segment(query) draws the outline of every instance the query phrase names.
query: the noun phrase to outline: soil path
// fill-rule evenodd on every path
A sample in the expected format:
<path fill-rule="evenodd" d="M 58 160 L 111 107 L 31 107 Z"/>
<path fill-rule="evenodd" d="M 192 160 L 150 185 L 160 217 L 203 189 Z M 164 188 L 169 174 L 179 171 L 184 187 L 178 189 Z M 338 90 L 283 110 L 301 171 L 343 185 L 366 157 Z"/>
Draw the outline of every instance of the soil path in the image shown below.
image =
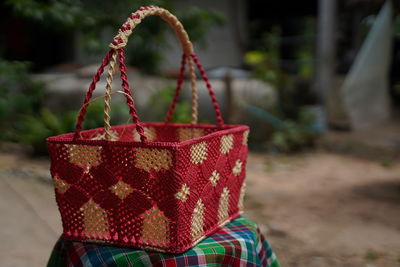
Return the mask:
<path fill-rule="evenodd" d="M 269 157 L 259 154 L 250 154 L 248 168 L 247 215 L 259 223 L 265 232 L 283 266 L 319 266 L 347 266 L 351 267 L 366 266 L 400 266 L 400 164 L 390 164 L 364 160 L 346 156 L 319 152 L 311 154 L 286 157 Z"/>

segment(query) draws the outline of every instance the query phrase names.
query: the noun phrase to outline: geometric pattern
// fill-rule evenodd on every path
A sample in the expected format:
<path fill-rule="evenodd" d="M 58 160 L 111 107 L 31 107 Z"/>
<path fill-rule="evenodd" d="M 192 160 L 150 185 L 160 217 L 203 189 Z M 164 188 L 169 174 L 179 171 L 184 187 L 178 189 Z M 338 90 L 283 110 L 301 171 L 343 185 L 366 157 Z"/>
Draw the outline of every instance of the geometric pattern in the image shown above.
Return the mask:
<path fill-rule="evenodd" d="M 168 241 L 169 221 L 167 217 L 154 205 L 150 210 L 145 211 L 142 215 L 143 221 L 142 233 L 141 238 L 144 243 L 149 245 L 158 246 L 165 246 Z"/>
<path fill-rule="evenodd" d="M 239 176 L 240 172 L 241 174 L 242 168 L 242 162 L 238 159 L 235 163 L 235 165 L 232 170 L 232 171 L 235 176 Z"/>
<path fill-rule="evenodd" d="M 218 217 L 220 224 L 229 218 L 229 189 L 226 187 L 224 187 L 219 200 Z"/>
<path fill-rule="evenodd" d="M 53 183 L 55 188 L 59 194 L 62 194 L 66 192 L 70 187 L 70 185 L 60 178 L 58 177 L 53 177 Z"/>
<path fill-rule="evenodd" d="M 98 238 L 106 237 L 109 232 L 108 220 L 106 211 L 103 209 L 96 203 L 90 200 L 80 208 L 83 214 L 84 226 L 85 235 L 89 237 Z"/>
<path fill-rule="evenodd" d="M 191 162 L 195 164 L 199 164 L 203 163 L 203 161 L 207 159 L 207 146 L 206 142 L 200 142 L 202 143 L 195 144 L 190 148 L 191 154 Z"/>
<path fill-rule="evenodd" d="M 188 196 L 190 193 L 190 188 L 186 185 L 188 184 L 183 184 L 180 190 L 180 191 L 175 194 L 175 197 L 183 202 L 185 202 L 187 200 Z"/>
<path fill-rule="evenodd" d="M 226 131 L 220 136 L 215 127 L 194 127 L 160 126 L 160 124 L 144 124 L 145 133 L 149 140 L 154 136 L 155 140 L 148 143 L 133 142 L 135 125 L 128 125 L 126 129 L 120 126 L 112 129 L 121 140 L 106 142 L 102 140 L 93 140 L 76 143 L 70 142 L 48 142 L 52 163 L 51 170 L 57 199 L 63 219 L 64 234 L 68 239 L 107 242 L 116 246 L 127 246 L 145 249 L 160 249 L 168 252 L 179 253 L 198 242 L 215 227 L 238 215 L 243 208 L 244 188 L 243 184 L 245 159 L 248 147 L 242 144 L 246 129 L 235 132 Z M 82 138 L 91 139 L 99 130 L 95 130 L 81 133 Z M 184 133 L 190 134 L 190 138 L 182 144 L 179 140 Z M 192 136 L 203 134 L 193 141 Z"/>
<path fill-rule="evenodd" d="M 247 145 L 248 142 L 249 130 L 245 130 L 247 131 L 244 131 L 243 135 L 243 139 L 242 143 L 243 145 Z"/>
<path fill-rule="evenodd" d="M 66 144 L 67 149 L 70 162 L 77 165 L 81 167 L 85 167 L 90 168 L 90 167 L 99 165 L 101 162 L 101 153 L 102 147 L 100 146 L 78 145 L 72 145 Z"/>
<path fill-rule="evenodd" d="M 204 205 L 201 199 L 199 199 L 193 212 L 191 222 L 191 236 L 193 241 L 197 240 L 199 238 L 203 235 L 204 217 Z"/>
<path fill-rule="evenodd" d="M 168 171 L 172 166 L 172 155 L 170 151 L 165 149 L 145 148 L 139 148 L 136 150 L 135 167 L 142 169 L 148 172 L 150 172 L 152 169 L 157 172 L 163 169 Z"/>
<path fill-rule="evenodd" d="M 109 188 L 110 190 L 122 200 L 126 198 L 129 194 L 133 192 L 134 190 L 130 185 L 123 182 L 124 181 L 119 181 L 119 182 Z"/>
<path fill-rule="evenodd" d="M 220 175 L 215 169 L 212 173 L 210 178 L 208 179 L 210 180 L 212 185 L 215 186 L 217 185 L 217 181 L 220 179 Z"/>
<path fill-rule="evenodd" d="M 130 15 L 128 21 L 120 28 L 118 38 L 113 40 L 111 47 L 93 79 L 77 118 L 75 132 L 46 138 L 51 160 L 51 174 L 54 179 L 57 202 L 62 218 L 64 234 L 65 238 L 80 241 L 90 240 L 108 243 L 112 245 L 155 249 L 175 253 L 181 253 L 219 226 L 218 221 L 227 217 L 232 218 L 239 215 L 237 203 L 240 188 L 245 178 L 244 171 L 248 146 L 242 145 L 246 138 L 248 126 L 224 124 L 217 100 L 205 73 L 192 49 L 185 30 L 173 15 L 164 9 L 153 6 L 143 7 Z M 146 17 L 152 15 L 159 15 L 176 30 L 184 50 L 182 61 L 189 60 L 197 66 L 206 84 L 216 112 L 218 124 L 177 124 L 168 122 L 174 106 L 170 109 L 165 123 L 143 123 L 139 118 L 130 95 L 123 50 L 114 46 L 125 45 L 128 37 L 136 26 Z M 112 140 L 98 140 L 109 126 L 106 119 L 106 128 L 81 131 L 87 107 L 100 76 L 104 71 L 104 66 L 117 64 L 117 58 L 130 113 L 134 123 L 110 128 Z M 136 129 L 143 130 L 146 140 L 141 141 L 135 133 Z M 179 78 L 173 104 L 178 97 L 181 79 Z M 108 85 L 113 74 L 111 68 L 108 73 Z"/>
<path fill-rule="evenodd" d="M 192 139 L 197 138 L 204 136 L 204 129 L 198 128 L 191 128 L 181 127 L 183 128 L 178 128 L 177 133 L 178 131 L 178 135 L 179 141 L 184 141 Z"/>
<path fill-rule="evenodd" d="M 227 135 L 225 135 L 221 137 L 220 152 L 223 154 L 227 154 L 233 147 L 233 140 L 234 136 L 231 134 Z"/>

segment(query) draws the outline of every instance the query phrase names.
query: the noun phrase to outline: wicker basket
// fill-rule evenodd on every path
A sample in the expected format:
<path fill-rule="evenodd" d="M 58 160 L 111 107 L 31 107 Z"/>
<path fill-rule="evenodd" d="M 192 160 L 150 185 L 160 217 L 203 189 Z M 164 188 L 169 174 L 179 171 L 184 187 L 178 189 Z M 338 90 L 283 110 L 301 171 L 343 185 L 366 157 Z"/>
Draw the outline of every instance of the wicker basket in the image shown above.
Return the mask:
<path fill-rule="evenodd" d="M 224 124 L 217 101 L 204 71 L 199 63 L 186 33 L 179 21 L 165 9 L 153 6 L 141 8 L 130 16 L 110 45 L 110 49 L 94 77 L 78 116 L 75 132 L 47 138 L 47 143 L 51 161 L 51 171 L 64 231 L 64 238 L 72 240 L 103 243 L 175 253 L 180 253 L 192 247 L 206 236 L 239 215 L 243 207 L 244 185 L 248 130 L 247 126 Z M 173 27 L 181 43 L 184 52 L 179 80 L 173 102 L 167 114 L 166 121 L 161 123 L 141 123 L 138 118 L 127 80 L 124 51 L 127 40 L 133 29 L 144 18 L 150 15 L 158 15 Z M 96 84 L 108 64 L 104 112 L 105 128 L 81 131 L 86 111 Z M 133 124 L 110 127 L 110 100 L 112 92 L 111 84 L 116 64 L 120 70 L 123 90 L 126 98 Z M 184 75 L 186 62 L 189 66 L 192 90 L 192 124 L 175 124 L 170 122 L 180 91 Z M 196 64 L 208 88 L 217 117 L 218 125 L 197 124 L 197 95 L 195 75 Z"/>

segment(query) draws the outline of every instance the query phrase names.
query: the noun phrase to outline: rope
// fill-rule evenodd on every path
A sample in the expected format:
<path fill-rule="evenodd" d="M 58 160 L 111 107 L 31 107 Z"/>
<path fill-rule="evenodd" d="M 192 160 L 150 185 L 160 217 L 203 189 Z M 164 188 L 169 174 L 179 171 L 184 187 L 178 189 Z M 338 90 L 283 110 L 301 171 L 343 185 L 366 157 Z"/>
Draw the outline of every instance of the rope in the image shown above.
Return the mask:
<path fill-rule="evenodd" d="M 193 124 L 197 124 L 198 122 L 198 94 L 196 82 L 195 68 L 194 63 L 192 58 L 189 58 L 189 65 L 191 77 L 190 76 L 191 81 L 192 95 L 192 118 L 191 123 Z"/>
<path fill-rule="evenodd" d="M 193 59 L 199 70 L 202 77 L 206 84 L 206 86 L 209 92 L 216 115 L 219 126 L 223 127 L 224 123 L 220 109 L 219 105 L 214 92 L 212 88 L 206 73 L 204 69 L 200 63 L 198 59 L 196 54 L 192 54 L 191 56 Z"/>
<path fill-rule="evenodd" d="M 110 106 L 111 98 L 112 84 L 115 67 L 116 62 L 117 54 L 115 51 L 112 55 L 111 60 L 109 64 L 108 74 L 107 74 L 105 91 L 104 102 L 104 121 L 105 139 L 107 140 L 111 140 L 112 135 L 110 122 L 111 118 L 110 114 L 111 110 L 111 104 Z"/>
<path fill-rule="evenodd" d="M 127 20 L 119 30 L 117 35 L 114 37 L 112 42 L 109 47 L 116 50 L 125 47 L 127 44 L 129 36 L 131 35 L 133 30 L 145 17 L 153 15 L 158 15 L 170 25 L 174 30 L 180 41 L 183 50 L 186 55 L 190 55 L 193 51 L 193 47 L 187 33 L 178 19 L 172 14 L 167 10 L 159 7 L 153 6 L 148 6 L 146 7 L 142 7 L 138 10 L 130 15 Z"/>
<path fill-rule="evenodd" d="M 92 97 L 93 92 L 96 88 L 96 84 L 100 79 L 101 75 L 104 71 L 105 66 L 107 66 L 113 53 L 113 50 L 110 50 L 102 61 L 102 63 L 98 69 L 95 75 L 94 75 L 88 91 L 86 94 L 82 107 L 77 117 L 75 129 L 74 139 L 75 141 L 78 137 L 79 138 L 83 123 L 85 115 L 87 111 L 88 104 L 90 100 Z"/>

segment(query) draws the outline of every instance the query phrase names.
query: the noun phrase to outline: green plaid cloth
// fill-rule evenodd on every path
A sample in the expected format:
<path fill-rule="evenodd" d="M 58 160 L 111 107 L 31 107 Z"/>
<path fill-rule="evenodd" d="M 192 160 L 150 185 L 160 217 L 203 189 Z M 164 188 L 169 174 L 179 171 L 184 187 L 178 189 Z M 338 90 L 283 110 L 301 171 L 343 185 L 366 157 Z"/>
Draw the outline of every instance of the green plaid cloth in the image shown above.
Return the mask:
<path fill-rule="evenodd" d="M 47 267 L 81 266 L 89 267 L 106 266 L 200 266 L 257 266 L 278 267 L 280 266 L 274 253 L 268 243 L 261 234 L 256 224 L 243 217 L 239 217 L 212 235 L 205 239 L 193 248 L 181 254 L 174 254 L 162 253 L 117 247 L 105 246 L 89 243 L 68 241 L 60 238 L 56 244 L 51 255 Z"/>

